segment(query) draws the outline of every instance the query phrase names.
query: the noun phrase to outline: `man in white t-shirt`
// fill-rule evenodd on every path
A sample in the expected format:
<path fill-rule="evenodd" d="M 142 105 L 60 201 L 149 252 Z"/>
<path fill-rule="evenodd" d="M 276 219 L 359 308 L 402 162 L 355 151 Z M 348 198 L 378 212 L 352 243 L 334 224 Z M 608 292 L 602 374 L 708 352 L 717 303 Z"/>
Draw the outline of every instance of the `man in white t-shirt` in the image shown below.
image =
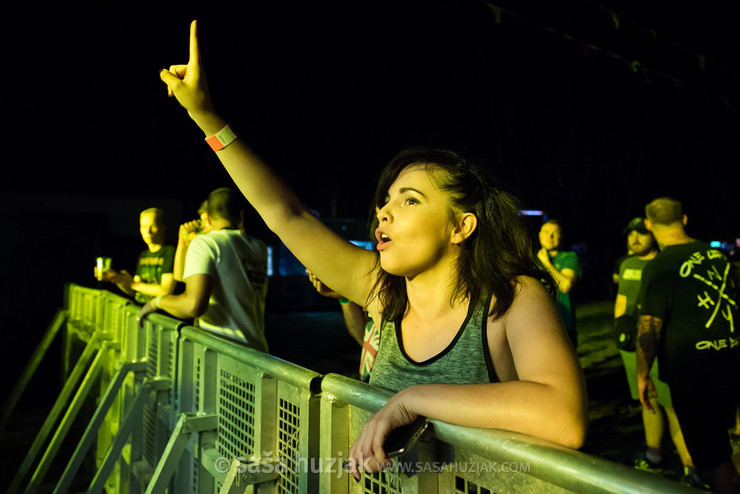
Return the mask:
<path fill-rule="evenodd" d="M 264 312 L 267 289 L 267 248 L 263 242 L 247 235 L 240 228 L 242 213 L 237 193 L 228 188 L 219 188 L 208 196 L 205 218 L 208 233 L 198 235 L 189 242 L 183 276 L 185 290 L 182 294 L 157 297 L 144 306 L 139 315 L 141 321 L 149 313 L 159 309 L 179 318 L 194 318 L 196 326 L 220 335 L 243 343 L 250 347 L 267 352 L 267 344 L 264 333 Z"/>

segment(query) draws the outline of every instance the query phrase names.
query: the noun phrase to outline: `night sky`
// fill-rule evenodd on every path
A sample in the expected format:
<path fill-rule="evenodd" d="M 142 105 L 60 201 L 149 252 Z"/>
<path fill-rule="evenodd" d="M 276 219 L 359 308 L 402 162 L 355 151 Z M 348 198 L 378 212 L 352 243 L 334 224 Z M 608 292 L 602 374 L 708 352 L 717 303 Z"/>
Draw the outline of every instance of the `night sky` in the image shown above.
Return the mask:
<path fill-rule="evenodd" d="M 365 219 L 378 174 L 385 163 L 404 146 L 419 144 L 451 147 L 485 163 L 503 187 L 515 193 L 527 208 L 543 210 L 566 225 L 567 240 L 585 249 L 593 279 L 605 277 L 625 247 L 622 229 L 654 196 L 669 195 L 684 201 L 690 234 L 706 240 L 731 240 L 740 236 L 738 188 L 740 66 L 737 56 L 737 17 L 727 3 L 564 0 L 559 2 L 493 1 L 259 1 L 55 2 L 30 0 L 6 6 L 0 19 L 2 152 L 2 311 L 23 320 L 22 309 L 38 301 L 43 328 L 61 301 L 62 282 L 88 280 L 92 256 L 129 249 L 133 258 L 142 247 L 136 224 L 140 208 L 165 203 L 173 220 L 188 219 L 211 189 L 232 183 L 176 100 L 168 99 L 157 70 L 187 60 L 189 20 L 200 18 L 203 58 L 216 106 L 256 151 L 285 177 L 308 206 L 327 216 Z M 268 235 L 257 218 L 249 218 L 251 232 Z M 1 343 L 17 341 L 10 331 Z"/>
<path fill-rule="evenodd" d="M 665 2 L 662 8 L 635 7 L 642 2 L 596 2 L 580 0 L 557 2 L 446 2 L 440 1 L 306 2 L 304 1 L 218 2 L 218 8 L 205 2 L 60 2 L 18 2 L 3 19 L 3 161 L 14 180 L 3 180 L 3 190 L 91 195 L 102 184 L 103 194 L 200 200 L 210 189 L 229 181 L 176 101 L 166 98 L 157 69 L 187 60 L 188 21 L 200 17 L 204 57 L 217 107 L 262 156 L 294 185 L 307 205 L 331 215 L 331 198 L 338 216 L 364 216 L 377 174 L 388 159 L 403 146 L 416 143 L 450 146 L 487 163 L 502 183 L 532 208 L 544 209 L 567 224 L 572 240 L 590 240 L 588 231 L 606 233 L 640 212 L 645 202 L 659 193 L 685 200 L 687 211 L 706 235 L 737 236 L 738 212 L 730 200 L 736 184 L 737 143 L 738 69 L 730 9 Z"/>

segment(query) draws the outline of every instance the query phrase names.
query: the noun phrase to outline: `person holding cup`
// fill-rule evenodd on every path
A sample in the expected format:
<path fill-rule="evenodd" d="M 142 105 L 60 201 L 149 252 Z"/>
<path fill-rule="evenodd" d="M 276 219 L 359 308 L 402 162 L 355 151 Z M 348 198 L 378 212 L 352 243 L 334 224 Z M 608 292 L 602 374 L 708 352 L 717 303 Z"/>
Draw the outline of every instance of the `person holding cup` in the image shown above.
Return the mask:
<path fill-rule="evenodd" d="M 140 233 L 147 247 L 139 256 L 135 273 L 133 276 L 126 270 L 117 271 L 110 268 L 110 262 L 99 262 L 95 267 L 95 277 L 100 281 L 113 283 L 122 291 L 133 298 L 139 303 L 144 304 L 156 296 L 169 294 L 174 292 L 175 284 L 173 273 L 175 250 L 174 246 L 165 245 L 165 233 L 164 210 L 157 208 L 148 208 L 140 213 Z M 100 258 L 104 261 L 110 258 Z"/>

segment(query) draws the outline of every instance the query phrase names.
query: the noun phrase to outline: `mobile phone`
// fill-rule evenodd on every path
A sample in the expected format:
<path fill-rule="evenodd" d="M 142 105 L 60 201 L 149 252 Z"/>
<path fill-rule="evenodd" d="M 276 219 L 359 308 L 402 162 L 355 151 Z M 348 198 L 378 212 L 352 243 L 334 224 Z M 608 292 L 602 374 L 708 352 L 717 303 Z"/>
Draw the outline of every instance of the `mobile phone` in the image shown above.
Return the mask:
<path fill-rule="evenodd" d="M 428 422 L 425 417 L 419 416 L 412 422 L 403 426 L 393 429 L 387 437 L 384 443 L 383 448 L 387 458 L 391 459 L 405 453 L 411 449 L 419 438 L 428 427 Z"/>

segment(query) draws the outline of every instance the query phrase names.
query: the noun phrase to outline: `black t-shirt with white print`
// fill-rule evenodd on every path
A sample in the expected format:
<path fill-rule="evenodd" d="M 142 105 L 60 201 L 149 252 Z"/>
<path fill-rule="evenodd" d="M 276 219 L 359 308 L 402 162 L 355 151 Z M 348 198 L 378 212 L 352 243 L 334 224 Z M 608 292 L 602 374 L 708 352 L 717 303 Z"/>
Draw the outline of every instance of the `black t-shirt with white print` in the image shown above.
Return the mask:
<path fill-rule="evenodd" d="M 686 244 L 667 246 L 647 265 L 643 273 L 640 299 L 642 303 L 640 314 L 653 316 L 663 320 L 663 332 L 658 352 L 660 378 L 668 383 L 702 382 L 723 388 L 740 375 L 740 330 L 737 326 L 737 300 L 735 287 L 727 257 L 721 252 L 700 241 L 693 241 Z"/>

